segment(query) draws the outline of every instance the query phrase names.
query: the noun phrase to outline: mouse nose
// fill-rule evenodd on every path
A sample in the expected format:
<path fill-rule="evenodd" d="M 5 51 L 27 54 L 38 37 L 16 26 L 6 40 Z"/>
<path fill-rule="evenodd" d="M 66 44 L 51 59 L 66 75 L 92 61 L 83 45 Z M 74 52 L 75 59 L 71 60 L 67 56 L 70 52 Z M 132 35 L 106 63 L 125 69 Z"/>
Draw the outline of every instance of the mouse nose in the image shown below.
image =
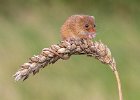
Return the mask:
<path fill-rule="evenodd" d="M 88 31 L 88 32 L 93 33 L 97 32 L 96 31 L 95 28 L 90 28 Z"/>

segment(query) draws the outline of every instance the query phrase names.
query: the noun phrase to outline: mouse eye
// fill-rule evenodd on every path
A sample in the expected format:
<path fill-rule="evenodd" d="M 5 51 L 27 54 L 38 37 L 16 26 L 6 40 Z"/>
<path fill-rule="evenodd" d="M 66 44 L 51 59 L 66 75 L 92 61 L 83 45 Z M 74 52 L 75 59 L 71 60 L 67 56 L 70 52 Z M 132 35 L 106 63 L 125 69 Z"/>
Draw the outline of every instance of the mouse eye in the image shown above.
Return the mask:
<path fill-rule="evenodd" d="M 87 24 L 85 24 L 85 27 L 88 28 L 90 26 Z"/>
<path fill-rule="evenodd" d="M 94 26 L 95 27 L 96 27 L 95 23 Z"/>

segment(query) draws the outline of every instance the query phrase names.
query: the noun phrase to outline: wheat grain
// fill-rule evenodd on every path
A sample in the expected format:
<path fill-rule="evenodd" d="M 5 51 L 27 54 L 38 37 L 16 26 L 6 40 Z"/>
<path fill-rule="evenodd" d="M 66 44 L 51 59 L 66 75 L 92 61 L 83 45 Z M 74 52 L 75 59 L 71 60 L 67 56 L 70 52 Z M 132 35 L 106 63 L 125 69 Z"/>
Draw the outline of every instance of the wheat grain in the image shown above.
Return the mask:
<path fill-rule="evenodd" d="M 23 64 L 19 70 L 12 76 L 14 76 L 16 81 L 23 79 L 24 80 L 28 78 L 31 73 L 35 74 L 34 75 L 39 72 L 40 68 L 43 68 L 49 64 L 54 64 L 57 60 L 61 59 L 65 60 L 69 59 L 71 55 L 85 55 L 96 58 L 98 60 L 105 64 L 109 65 L 112 70 L 114 73 L 116 77 L 118 85 L 119 96 L 119 100 L 122 100 L 122 96 L 121 85 L 117 69 L 116 68 L 116 63 L 114 59 L 111 54 L 110 49 L 100 41 L 98 42 L 94 42 L 90 40 L 80 39 L 82 40 L 77 40 L 61 41 L 60 44 L 52 45 L 48 48 L 44 48 L 40 54 L 35 56 L 31 57 L 28 62 Z"/>

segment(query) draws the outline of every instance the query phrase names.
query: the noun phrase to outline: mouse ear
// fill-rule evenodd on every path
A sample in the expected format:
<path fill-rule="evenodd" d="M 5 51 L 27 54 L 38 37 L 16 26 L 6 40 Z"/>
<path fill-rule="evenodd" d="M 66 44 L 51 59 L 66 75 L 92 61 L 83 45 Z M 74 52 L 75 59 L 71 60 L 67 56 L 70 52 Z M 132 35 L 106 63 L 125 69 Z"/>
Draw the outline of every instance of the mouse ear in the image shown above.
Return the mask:
<path fill-rule="evenodd" d="M 85 16 L 82 15 L 79 16 L 82 20 Z"/>
<path fill-rule="evenodd" d="M 94 19 L 96 18 L 94 16 L 89 16 Z"/>

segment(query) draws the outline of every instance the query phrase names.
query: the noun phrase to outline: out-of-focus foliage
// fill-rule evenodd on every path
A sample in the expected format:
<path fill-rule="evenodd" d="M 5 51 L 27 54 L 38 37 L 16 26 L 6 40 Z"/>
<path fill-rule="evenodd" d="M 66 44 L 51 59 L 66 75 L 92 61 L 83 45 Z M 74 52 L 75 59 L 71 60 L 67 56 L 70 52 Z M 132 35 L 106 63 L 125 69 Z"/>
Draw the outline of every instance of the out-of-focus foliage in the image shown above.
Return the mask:
<path fill-rule="evenodd" d="M 1 0 L 0 3 L 0 100 L 67 100 L 118 100 L 117 88 L 115 79 L 111 71 L 108 66 L 102 64 L 94 59 L 83 56 L 74 56 L 70 59 L 66 61 L 61 60 L 54 64 L 49 66 L 41 71 L 36 75 L 31 77 L 24 82 L 14 82 L 12 76 L 19 67 L 22 64 L 28 60 L 28 58 L 35 54 L 38 54 L 45 47 L 47 47 L 52 44 L 59 43 L 60 39 L 60 28 L 63 23 L 67 17 L 76 14 L 83 14 L 94 15 L 96 19 L 97 32 L 97 36 L 95 40 L 102 40 L 103 43 L 107 44 L 116 60 L 119 72 L 121 77 L 124 97 L 125 100 L 140 100 L 140 82 L 139 78 L 140 74 L 139 72 L 140 68 L 140 53 L 139 55 L 140 47 L 139 45 L 140 41 L 140 19 L 140 1 L 138 0 L 73 0 L 27 0 L 29 1 L 21 0 Z"/>

